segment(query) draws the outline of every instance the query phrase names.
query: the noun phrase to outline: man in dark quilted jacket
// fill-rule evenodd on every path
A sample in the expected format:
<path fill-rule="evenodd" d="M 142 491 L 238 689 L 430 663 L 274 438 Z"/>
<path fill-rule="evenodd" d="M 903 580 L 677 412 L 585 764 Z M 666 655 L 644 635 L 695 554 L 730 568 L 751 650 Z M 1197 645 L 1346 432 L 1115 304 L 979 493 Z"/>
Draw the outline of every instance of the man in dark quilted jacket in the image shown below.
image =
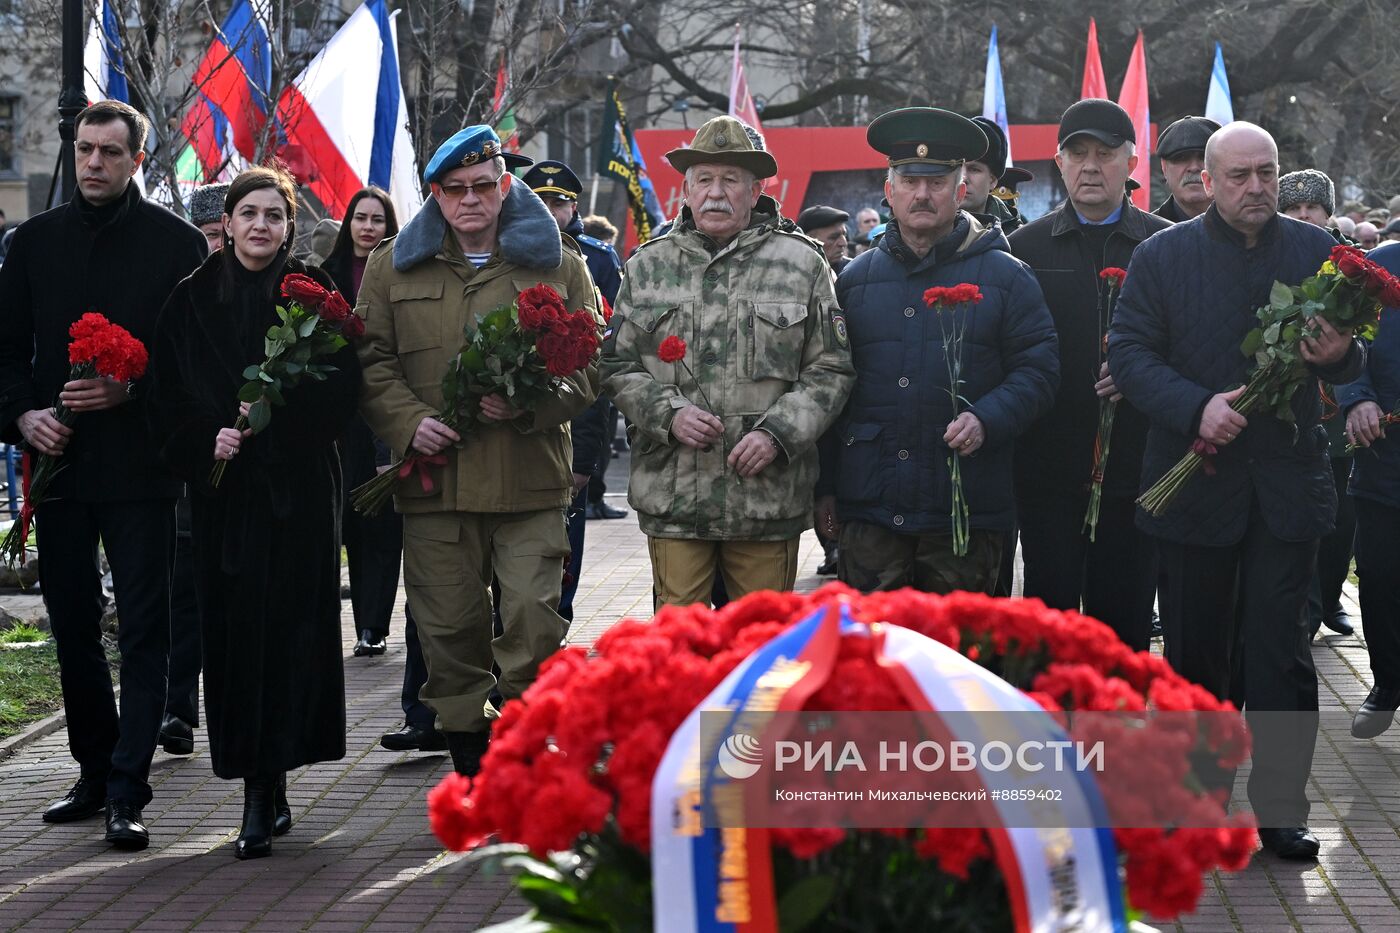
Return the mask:
<path fill-rule="evenodd" d="M 1319 539 L 1333 528 L 1336 506 L 1318 395 L 1311 381 L 1293 397 L 1294 425 L 1258 412 L 1245 418 L 1230 407 L 1247 378 L 1248 361 L 1239 349 L 1275 279 L 1294 286 L 1317 271 L 1336 242 L 1322 229 L 1278 214 L 1278 148 L 1266 130 L 1238 121 L 1215 133 L 1206 145 L 1204 183 L 1215 202 L 1204 214 L 1155 234 L 1135 250 L 1109 339 L 1109 363 L 1120 392 L 1151 421 L 1143 465 L 1142 488 L 1152 486 L 1198 440 L 1217 448 L 1211 470 L 1195 476 L 1160 517 L 1138 510 L 1138 526 L 1157 539 L 1164 581 L 1159 594 L 1167 658 L 1179 672 L 1215 693 L 1246 706 L 1255 749 L 1248 790 L 1265 848 L 1284 858 L 1314 859 L 1319 842 L 1306 826 L 1309 807 L 1306 789 L 1316 737 L 1318 692 L 1304 607 Z M 1365 362 L 1361 343 L 1325 324 L 1320 336 L 1303 342 L 1301 353 L 1315 375 L 1334 384 L 1355 379 Z"/>

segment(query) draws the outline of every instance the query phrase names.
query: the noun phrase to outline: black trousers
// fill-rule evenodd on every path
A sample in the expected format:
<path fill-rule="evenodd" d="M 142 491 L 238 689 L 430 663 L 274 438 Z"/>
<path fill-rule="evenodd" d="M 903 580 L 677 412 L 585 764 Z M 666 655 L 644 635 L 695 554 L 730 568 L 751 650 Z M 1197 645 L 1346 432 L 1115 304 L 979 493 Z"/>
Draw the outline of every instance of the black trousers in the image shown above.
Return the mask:
<path fill-rule="evenodd" d="M 1338 500 L 1335 531 L 1321 539 L 1316 564 L 1316 572 L 1309 590 L 1308 609 L 1311 633 L 1315 635 L 1319 630 L 1324 617 L 1330 618 L 1339 608 L 1342 590 L 1351 566 L 1356 525 L 1356 508 L 1347 490 L 1352 461 L 1351 457 L 1338 457 L 1331 460 L 1332 472 Z"/>
<path fill-rule="evenodd" d="M 1356 511 L 1356 556 L 1360 603 L 1374 684 L 1390 688 L 1400 687 L 1400 509 L 1371 499 L 1360 499 Z"/>
<path fill-rule="evenodd" d="M 576 492 L 567 515 L 570 555 L 565 579 L 561 591 L 558 613 L 567 621 L 573 622 L 573 600 L 578 588 L 585 542 L 586 512 L 589 493 L 588 488 L 584 487 Z M 611 451 L 610 445 L 607 449 L 609 456 Z"/>
<path fill-rule="evenodd" d="M 40 504 L 36 515 L 42 591 L 57 649 L 71 752 L 88 779 L 105 784 L 108 797 L 147 806 L 152 796 L 148 778 L 166 699 L 170 625 L 170 569 L 175 533 L 175 503 L 172 499 L 94 503 L 68 499 Z M 121 704 L 118 711 L 101 636 L 102 596 L 98 546 L 100 539 L 113 575 L 119 626 Z"/>
<path fill-rule="evenodd" d="M 401 691 L 401 705 L 407 724 L 430 730 L 434 727 L 436 715 L 434 711 L 420 700 L 419 693 L 427 678 L 427 671 L 411 607 L 406 604 L 405 611 L 406 620 L 404 637 L 405 651 L 405 670 Z"/>
<path fill-rule="evenodd" d="M 1018 497 L 1018 518 L 1024 566 L 1024 596 L 1042 599 L 1050 608 L 1081 611 L 1110 625 L 1125 644 L 1136 650 L 1148 649 L 1157 574 L 1156 550 L 1153 540 L 1134 526 L 1136 504 L 1132 498 L 1104 495 L 1094 542 L 1083 529 L 1088 503 L 1088 492 L 1048 496 Z"/>
<path fill-rule="evenodd" d="M 391 507 L 372 517 L 366 516 L 354 510 L 347 499 L 343 507 L 342 541 L 346 549 L 351 592 L 351 599 L 356 633 L 369 629 L 380 641 L 388 636 L 391 615 L 398 588 L 403 546 L 403 517 Z"/>
<path fill-rule="evenodd" d="M 198 693 L 202 645 L 198 607 L 189 499 L 183 496 L 176 505 L 176 534 L 171 582 L 170 607 L 170 645 L 169 682 L 165 708 L 165 714 L 175 716 L 194 727 L 199 724 Z"/>
<path fill-rule="evenodd" d="M 1242 699 L 1253 736 L 1253 760 L 1247 793 L 1261 827 L 1303 826 L 1309 810 L 1306 790 L 1317 734 L 1318 682 L 1310 650 L 1305 601 L 1318 541 L 1285 542 L 1268 531 L 1256 500 L 1243 541 L 1228 547 L 1205 547 L 1158 541 L 1164 581 L 1160 602 L 1166 657 L 1175 670 L 1220 698 Z"/>

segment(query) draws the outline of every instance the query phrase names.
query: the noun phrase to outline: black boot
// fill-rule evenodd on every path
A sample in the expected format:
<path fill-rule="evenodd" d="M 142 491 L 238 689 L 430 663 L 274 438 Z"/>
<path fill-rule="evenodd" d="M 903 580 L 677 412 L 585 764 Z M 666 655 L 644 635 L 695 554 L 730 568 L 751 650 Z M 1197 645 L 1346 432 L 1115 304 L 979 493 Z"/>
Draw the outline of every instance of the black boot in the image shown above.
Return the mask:
<path fill-rule="evenodd" d="M 245 796 L 242 828 L 235 844 L 235 856 L 242 860 L 270 856 L 275 815 L 276 777 L 245 778 Z"/>
<path fill-rule="evenodd" d="M 292 827 L 292 815 L 286 793 L 286 773 L 282 772 L 278 777 L 275 794 L 275 814 L 272 833 L 275 837 L 285 835 Z"/>
<path fill-rule="evenodd" d="M 444 731 L 455 771 L 464 776 L 474 777 L 480 772 L 482 758 L 489 746 L 490 732 L 452 732 Z"/>

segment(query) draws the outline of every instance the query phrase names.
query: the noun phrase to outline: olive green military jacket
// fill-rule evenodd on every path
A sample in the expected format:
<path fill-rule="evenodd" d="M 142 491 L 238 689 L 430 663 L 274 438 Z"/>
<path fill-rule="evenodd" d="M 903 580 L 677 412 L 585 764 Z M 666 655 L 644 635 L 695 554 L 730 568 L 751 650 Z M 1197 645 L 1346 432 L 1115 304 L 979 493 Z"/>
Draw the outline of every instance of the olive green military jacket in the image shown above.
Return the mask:
<path fill-rule="evenodd" d="M 377 248 L 367 263 L 356 308 L 367 328 L 358 349 L 364 376 L 360 410 L 372 431 L 400 456 L 407 450 L 422 419 L 437 416 L 443 403 L 441 383 L 449 362 L 475 328 L 477 317 L 512 301 L 524 289 L 544 282 L 558 291 L 570 309 L 585 307 L 601 319 L 596 294 L 584 261 L 575 249 L 565 248 L 556 223 L 537 195 L 519 183 L 513 184 L 502 212 L 497 251 L 480 270 L 467 261 L 432 198 L 398 236 Z M 555 400 L 509 423 L 474 422 L 460 443 L 446 451 L 447 464 L 426 470 L 433 487 L 427 490 L 416 473 L 398 481 L 395 505 L 404 513 L 447 511 L 517 512 L 566 507 L 572 499 L 572 449 L 568 422 L 597 396 L 597 373 L 595 365 L 568 379 Z"/>
<path fill-rule="evenodd" d="M 795 537 L 811 525 L 813 487 L 818 473 L 817 440 L 842 410 L 855 379 L 842 318 L 836 303 L 830 270 L 819 248 L 803 234 L 781 227 L 779 214 L 755 212 L 754 223 L 719 251 L 685 216 L 671 233 L 647 243 L 627 263 L 615 315 L 606 332 L 602 365 L 604 388 L 631 423 L 631 478 L 628 496 L 646 535 L 669 538 L 779 540 Z M 681 444 L 669 433 L 675 412 L 692 403 L 718 416 L 724 424 L 724 441 L 705 452 Z M 743 436 L 756 428 L 769 432 L 781 447 L 778 458 L 758 475 L 740 480 L 725 460 Z M 662 363 L 657 354 L 661 341 L 675 334 L 689 346 L 683 363 Z"/>

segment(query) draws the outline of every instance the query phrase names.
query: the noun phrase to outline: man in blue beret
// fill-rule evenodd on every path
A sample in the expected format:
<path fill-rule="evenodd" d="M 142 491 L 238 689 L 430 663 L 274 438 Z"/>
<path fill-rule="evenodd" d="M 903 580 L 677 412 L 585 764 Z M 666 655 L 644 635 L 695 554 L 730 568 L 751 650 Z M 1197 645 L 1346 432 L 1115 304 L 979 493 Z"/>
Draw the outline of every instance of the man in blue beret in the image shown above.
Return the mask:
<path fill-rule="evenodd" d="M 401 454 L 412 451 L 441 458 L 425 481 L 415 474 L 400 481 L 395 504 L 404 517 L 404 577 L 429 674 L 419 697 L 435 710 L 458 773 L 475 776 L 489 739 L 489 723 L 499 712 L 489 698 L 494 688 L 508 703 L 532 684 L 539 664 L 559 647 L 567 627 L 558 612 L 562 563 L 569 553 L 564 514 L 573 497 L 572 449 L 567 423 L 596 397 L 596 365 L 565 379 L 555 398 L 531 411 L 521 411 L 500 393 L 482 397 L 479 417 L 465 437 L 440 419 L 443 375 L 482 314 L 513 302 L 522 290 L 544 283 L 560 293 L 569 309 L 584 308 L 602 320 L 598 300 L 584 260 L 565 240 L 548 208 L 534 192 L 511 176 L 498 136 L 486 125 L 462 129 L 440 146 L 424 173 L 433 195 L 387 248 L 376 249 L 366 266 L 357 309 L 367 326 L 359 351 L 364 371 L 362 412 L 373 433 Z M 502 634 L 493 638 L 490 587 L 493 573 L 500 582 Z"/>

